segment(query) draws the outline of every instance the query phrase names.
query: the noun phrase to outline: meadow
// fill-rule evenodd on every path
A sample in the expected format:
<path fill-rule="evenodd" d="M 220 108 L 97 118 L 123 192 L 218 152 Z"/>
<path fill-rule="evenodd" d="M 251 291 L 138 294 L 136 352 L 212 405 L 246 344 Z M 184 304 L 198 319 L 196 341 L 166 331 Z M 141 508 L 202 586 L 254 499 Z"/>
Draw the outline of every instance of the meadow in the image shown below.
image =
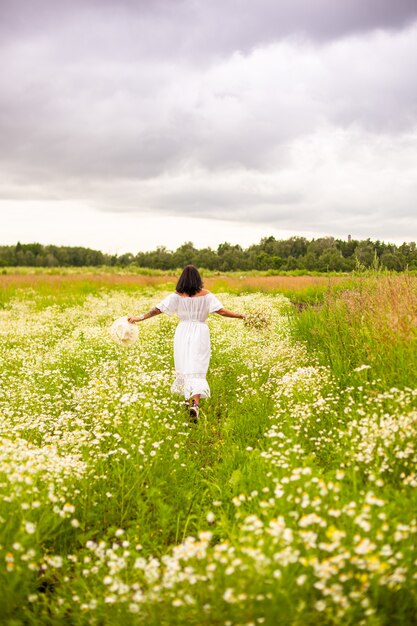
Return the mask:
<path fill-rule="evenodd" d="M 102 266 L 102 268 L 91 267 L 81 268 L 38 268 L 34 267 L 4 268 L 0 271 L 0 307 L 12 298 L 25 298 L 31 289 L 44 298 L 39 301 L 41 307 L 49 303 L 79 303 L 81 298 L 87 295 L 111 290 L 134 291 L 154 287 L 159 290 L 172 291 L 175 287 L 177 275 L 181 272 L 168 272 L 157 270 L 144 270 L 140 268 L 115 268 Z M 300 275 L 298 271 L 278 275 L 274 272 L 230 272 L 226 274 L 204 270 L 202 272 L 206 287 L 215 292 L 226 291 L 233 294 L 252 293 L 272 293 L 281 294 L 297 302 L 310 303 L 322 302 L 325 293 L 346 288 L 353 283 L 350 275 L 339 273 L 320 274 L 312 272 L 308 275 Z M 60 294 L 57 302 L 57 290 Z"/>
<path fill-rule="evenodd" d="M 177 321 L 162 315 L 139 325 L 139 342 L 127 349 L 113 343 L 107 330 L 116 316 L 144 313 L 174 287 L 175 276 L 92 276 L 88 272 L 61 274 L 6 273 L 0 276 L 0 563 L 0 621 L 11 626 L 56 625 L 198 626 L 409 625 L 417 623 L 417 438 L 417 370 L 416 366 L 417 282 L 413 276 L 388 274 L 345 277 L 206 276 L 206 283 L 228 308 L 247 311 L 253 324 L 210 316 L 213 355 L 209 375 L 212 397 L 204 402 L 200 423 L 191 425 L 181 399 L 168 393 L 173 377 L 172 339 Z M 294 307 L 288 298 L 315 306 Z"/>

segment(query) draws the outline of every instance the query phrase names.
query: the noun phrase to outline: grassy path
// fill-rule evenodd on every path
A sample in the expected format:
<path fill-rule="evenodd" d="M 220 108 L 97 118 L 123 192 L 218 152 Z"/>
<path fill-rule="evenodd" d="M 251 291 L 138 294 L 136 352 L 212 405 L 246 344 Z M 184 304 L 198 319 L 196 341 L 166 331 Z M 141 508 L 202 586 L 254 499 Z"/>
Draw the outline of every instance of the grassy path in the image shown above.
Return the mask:
<path fill-rule="evenodd" d="M 156 296 L 118 292 L 84 298 L 79 306 L 42 306 L 42 297 L 9 303 L 0 316 L 0 333 L 2 337 L 0 482 L 2 487 L 0 553 L 3 564 L 0 599 L 4 624 L 194 625 L 313 624 L 412 624 L 416 614 L 415 539 L 416 531 L 415 462 L 416 392 L 409 390 L 377 391 L 365 369 L 353 374 L 352 385 L 342 390 L 327 368 L 319 365 L 305 347 L 291 339 L 287 300 L 279 296 L 224 296 L 226 306 L 263 311 L 272 322 L 266 331 L 244 328 L 240 322 L 211 317 L 213 353 L 210 375 L 212 398 L 206 402 L 199 425 L 189 425 L 183 407 L 167 393 L 172 377 L 172 339 L 176 322 L 163 316 L 140 326 L 140 341 L 129 351 L 112 345 L 106 330 L 111 320 L 125 312 L 145 310 Z"/>

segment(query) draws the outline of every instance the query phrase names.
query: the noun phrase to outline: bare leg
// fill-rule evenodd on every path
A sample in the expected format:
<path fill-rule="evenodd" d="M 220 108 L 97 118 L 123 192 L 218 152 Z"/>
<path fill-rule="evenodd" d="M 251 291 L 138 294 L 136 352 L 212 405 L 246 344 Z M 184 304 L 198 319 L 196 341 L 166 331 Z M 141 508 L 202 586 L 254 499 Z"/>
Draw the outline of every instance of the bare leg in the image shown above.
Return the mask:
<path fill-rule="evenodd" d="M 189 410 L 190 414 L 190 420 L 195 423 L 197 423 L 199 416 L 199 408 L 198 404 L 201 396 L 201 394 L 194 394 L 192 397 L 192 403 Z"/>

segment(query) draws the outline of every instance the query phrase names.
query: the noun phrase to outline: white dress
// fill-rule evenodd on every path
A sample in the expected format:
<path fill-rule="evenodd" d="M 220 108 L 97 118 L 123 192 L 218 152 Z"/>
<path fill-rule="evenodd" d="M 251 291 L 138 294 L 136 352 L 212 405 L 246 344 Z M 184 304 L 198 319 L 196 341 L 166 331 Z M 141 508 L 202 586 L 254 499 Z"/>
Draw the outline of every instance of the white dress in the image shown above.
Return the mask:
<path fill-rule="evenodd" d="M 176 374 L 176 379 L 171 389 L 174 393 L 183 394 L 187 400 L 198 393 L 204 398 L 210 397 L 210 389 L 206 379 L 211 354 L 209 329 L 206 323 L 208 315 L 223 308 L 221 302 L 210 292 L 203 296 L 185 297 L 173 292 L 155 307 L 169 315 L 177 314 L 180 320 L 175 332 L 174 343 L 174 359 Z"/>

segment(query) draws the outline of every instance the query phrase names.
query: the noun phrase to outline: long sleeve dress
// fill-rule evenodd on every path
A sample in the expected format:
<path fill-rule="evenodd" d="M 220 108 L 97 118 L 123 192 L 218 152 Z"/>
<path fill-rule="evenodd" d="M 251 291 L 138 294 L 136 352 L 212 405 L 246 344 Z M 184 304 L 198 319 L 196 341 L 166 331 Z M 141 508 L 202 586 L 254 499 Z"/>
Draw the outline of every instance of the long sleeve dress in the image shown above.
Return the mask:
<path fill-rule="evenodd" d="M 173 292 L 156 306 L 160 311 L 169 315 L 177 314 L 180 320 L 175 332 L 174 341 L 174 359 L 176 374 L 176 378 L 170 390 L 175 393 L 183 394 L 186 400 L 199 393 L 204 399 L 210 396 L 210 389 L 206 379 L 211 354 L 209 329 L 206 322 L 208 315 L 223 308 L 222 303 L 210 292 L 202 296 L 185 297 Z"/>

